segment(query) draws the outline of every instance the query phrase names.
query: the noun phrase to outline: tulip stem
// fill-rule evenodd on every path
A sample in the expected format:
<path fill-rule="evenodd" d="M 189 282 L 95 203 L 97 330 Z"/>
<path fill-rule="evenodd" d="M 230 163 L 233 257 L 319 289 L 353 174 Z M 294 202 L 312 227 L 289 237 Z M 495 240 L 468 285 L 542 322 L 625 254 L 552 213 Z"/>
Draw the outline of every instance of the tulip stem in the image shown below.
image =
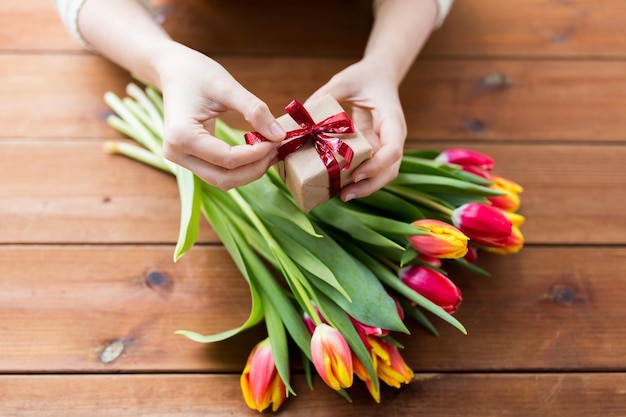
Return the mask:
<path fill-rule="evenodd" d="M 452 209 L 441 204 L 419 195 L 417 193 L 408 191 L 401 187 L 393 185 L 388 185 L 384 187 L 389 191 L 407 198 L 413 201 L 434 209 L 439 211 L 447 215 L 451 216 L 453 212 Z"/>
<path fill-rule="evenodd" d="M 248 203 L 236 189 L 230 189 L 228 193 L 243 211 L 265 240 L 273 254 L 275 255 L 279 264 L 282 264 L 281 257 L 286 257 L 279 244 L 275 240 L 262 221 L 256 213 Z M 297 279 L 292 279 L 286 270 L 284 276 L 289 282 L 294 291 L 297 292 L 298 298 L 303 308 L 311 317 L 316 326 L 322 323 L 305 289 Z"/>

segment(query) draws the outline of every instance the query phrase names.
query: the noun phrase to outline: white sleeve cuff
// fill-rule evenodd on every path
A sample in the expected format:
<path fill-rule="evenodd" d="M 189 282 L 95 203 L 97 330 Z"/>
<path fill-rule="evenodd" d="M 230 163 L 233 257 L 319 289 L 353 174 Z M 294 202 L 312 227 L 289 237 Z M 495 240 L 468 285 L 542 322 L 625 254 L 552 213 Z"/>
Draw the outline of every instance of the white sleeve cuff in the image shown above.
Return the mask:
<path fill-rule="evenodd" d="M 82 45 L 87 48 L 91 48 L 83 37 L 78 26 L 78 15 L 82 6 L 86 0 L 54 0 L 55 6 L 60 17 L 63 23 L 71 35 Z M 150 6 L 150 0 L 141 0 L 141 2 L 148 10 L 152 10 Z"/>
<path fill-rule="evenodd" d="M 80 33 L 78 26 L 78 14 L 82 6 L 86 0 L 55 0 L 55 6 L 59 15 L 63 23 L 72 36 L 87 48 L 87 44 Z"/>
<path fill-rule="evenodd" d="M 435 24 L 435 28 L 441 27 L 447 16 L 450 10 L 454 0 L 435 0 L 437 4 L 438 8 L 438 13 L 437 18 Z"/>

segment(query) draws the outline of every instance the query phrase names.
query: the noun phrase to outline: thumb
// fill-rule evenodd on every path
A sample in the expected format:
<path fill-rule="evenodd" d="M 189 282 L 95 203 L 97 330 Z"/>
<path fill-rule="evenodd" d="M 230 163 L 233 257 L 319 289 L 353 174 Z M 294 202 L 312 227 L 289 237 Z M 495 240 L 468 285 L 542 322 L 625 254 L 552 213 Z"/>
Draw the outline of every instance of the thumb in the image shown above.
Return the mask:
<path fill-rule="evenodd" d="M 232 109 L 242 114 L 246 121 L 248 121 L 253 128 L 270 141 L 278 142 L 283 140 L 286 135 L 285 131 L 270 111 L 266 103 L 261 100 L 242 87 L 236 94 L 232 94 L 228 100 L 228 106 Z"/>

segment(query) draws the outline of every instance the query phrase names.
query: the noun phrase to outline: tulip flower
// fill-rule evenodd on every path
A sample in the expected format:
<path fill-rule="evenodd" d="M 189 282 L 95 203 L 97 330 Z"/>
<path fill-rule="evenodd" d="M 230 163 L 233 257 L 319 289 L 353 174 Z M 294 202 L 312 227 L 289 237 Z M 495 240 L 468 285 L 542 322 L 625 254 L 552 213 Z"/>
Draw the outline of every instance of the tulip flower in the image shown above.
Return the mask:
<path fill-rule="evenodd" d="M 524 245 L 524 238 L 519 228 L 515 224 L 512 228 L 512 232 L 510 236 L 502 247 L 494 248 L 496 247 L 489 247 L 485 249 L 490 253 L 505 254 L 511 254 L 516 253 L 520 251 Z"/>
<path fill-rule="evenodd" d="M 513 226 L 521 227 L 525 221 L 525 220 L 524 216 L 523 216 L 518 213 L 511 212 L 509 211 L 501 210 L 501 213 L 510 221 Z"/>
<path fill-rule="evenodd" d="M 519 195 L 524 189 L 518 184 L 503 177 L 495 176 L 490 179 L 494 183 L 489 187 L 495 190 L 501 191 L 506 193 L 505 195 L 490 197 L 487 198 L 491 203 L 494 206 L 510 212 L 514 212 L 518 210 L 520 205 L 520 199 Z"/>
<path fill-rule="evenodd" d="M 402 383 L 408 384 L 412 379 L 414 375 L 413 371 L 409 368 L 400 354 L 397 347 L 382 339 L 369 340 L 373 347 L 371 351 L 373 359 L 376 356 L 376 367 L 377 375 L 381 381 L 392 387 L 399 388 Z"/>
<path fill-rule="evenodd" d="M 412 225 L 427 229 L 430 233 L 410 236 L 409 240 L 411 244 L 419 253 L 436 258 L 441 258 L 454 259 L 463 257 L 467 251 L 467 244 L 470 239 L 455 227 L 442 221 L 431 219 L 421 219 L 412 223 Z"/>
<path fill-rule="evenodd" d="M 380 391 L 378 383 L 375 385 L 372 380 L 370 375 L 362 363 L 354 353 L 352 357 L 353 363 L 353 367 L 354 373 L 358 378 L 364 382 L 373 399 L 378 403 L 380 403 Z M 373 354 L 372 359 L 373 365 L 375 370 L 377 370 L 377 357 Z M 371 345 L 367 347 L 371 349 Z"/>
<path fill-rule="evenodd" d="M 353 380 L 353 372 L 352 353 L 343 335 L 336 329 L 327 324 L 323 323 L 316 326 L 311 341 L 311 351 L 313 363 L 318 373 L 325 383 L 334 390 L 351 387 Z"/>
<path fill-rule="evenodd" d="M 485 178 L 489 178 L 495 164 L 493 159 L 487 155 L 479 152 L 461 148 L 451 148 L 440 153 L 435 160 L 441 162 L 458 165 L 465 171 L 470 172 Z"/>
<path fill-rule="evenodd" d="M 502 247 L 506 242 L 512 232 L 512 224 L 500 210 L 490 205 L 479 203 L 469 203 L 461 206 L 454 210 L 452 214 L 452 222 L 457 227 L 472 240 L 480 244 L 492 247 Z"/>
<path fill-rule="evenodd" d="M 461 291 L 448 277 L 433 269 L 422 266 L 413 265 L 400 270 L 400 277 L 404 284 L 440 307 L 450 314 L 455 313 L 462 301 Z"/>
<path fill-rule="evenodd" d="M 285 385 L 278 374 L 275 364 L 270 343 L 270 339 L 266 338 L 254 347 L 249 356 L 245 367 L 240 379 L 240 383 L 244 399 L 246 403 L 250 408 L 261 412 L 271 404 L 273 411 L 276 411 L 284 401 L 287 395 Z"/>

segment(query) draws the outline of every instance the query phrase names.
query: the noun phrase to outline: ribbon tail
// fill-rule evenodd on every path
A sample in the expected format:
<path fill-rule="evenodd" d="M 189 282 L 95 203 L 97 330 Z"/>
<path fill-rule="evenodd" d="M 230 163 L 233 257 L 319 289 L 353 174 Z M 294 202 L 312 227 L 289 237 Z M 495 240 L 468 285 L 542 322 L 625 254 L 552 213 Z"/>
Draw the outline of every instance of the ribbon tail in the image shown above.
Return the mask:
<path fill-rule="evenodd" d="M 328 173 L 329 183 L 329 194 L 331 198 L 337 195 L 341 190 L 341 176 L 340 174 L 341 168 L 336 158 L 334 157 L 332 149 L 325 143 L 321 141 L 316 141 L 314 146 L 321 160 L 324 164 Z"/>

